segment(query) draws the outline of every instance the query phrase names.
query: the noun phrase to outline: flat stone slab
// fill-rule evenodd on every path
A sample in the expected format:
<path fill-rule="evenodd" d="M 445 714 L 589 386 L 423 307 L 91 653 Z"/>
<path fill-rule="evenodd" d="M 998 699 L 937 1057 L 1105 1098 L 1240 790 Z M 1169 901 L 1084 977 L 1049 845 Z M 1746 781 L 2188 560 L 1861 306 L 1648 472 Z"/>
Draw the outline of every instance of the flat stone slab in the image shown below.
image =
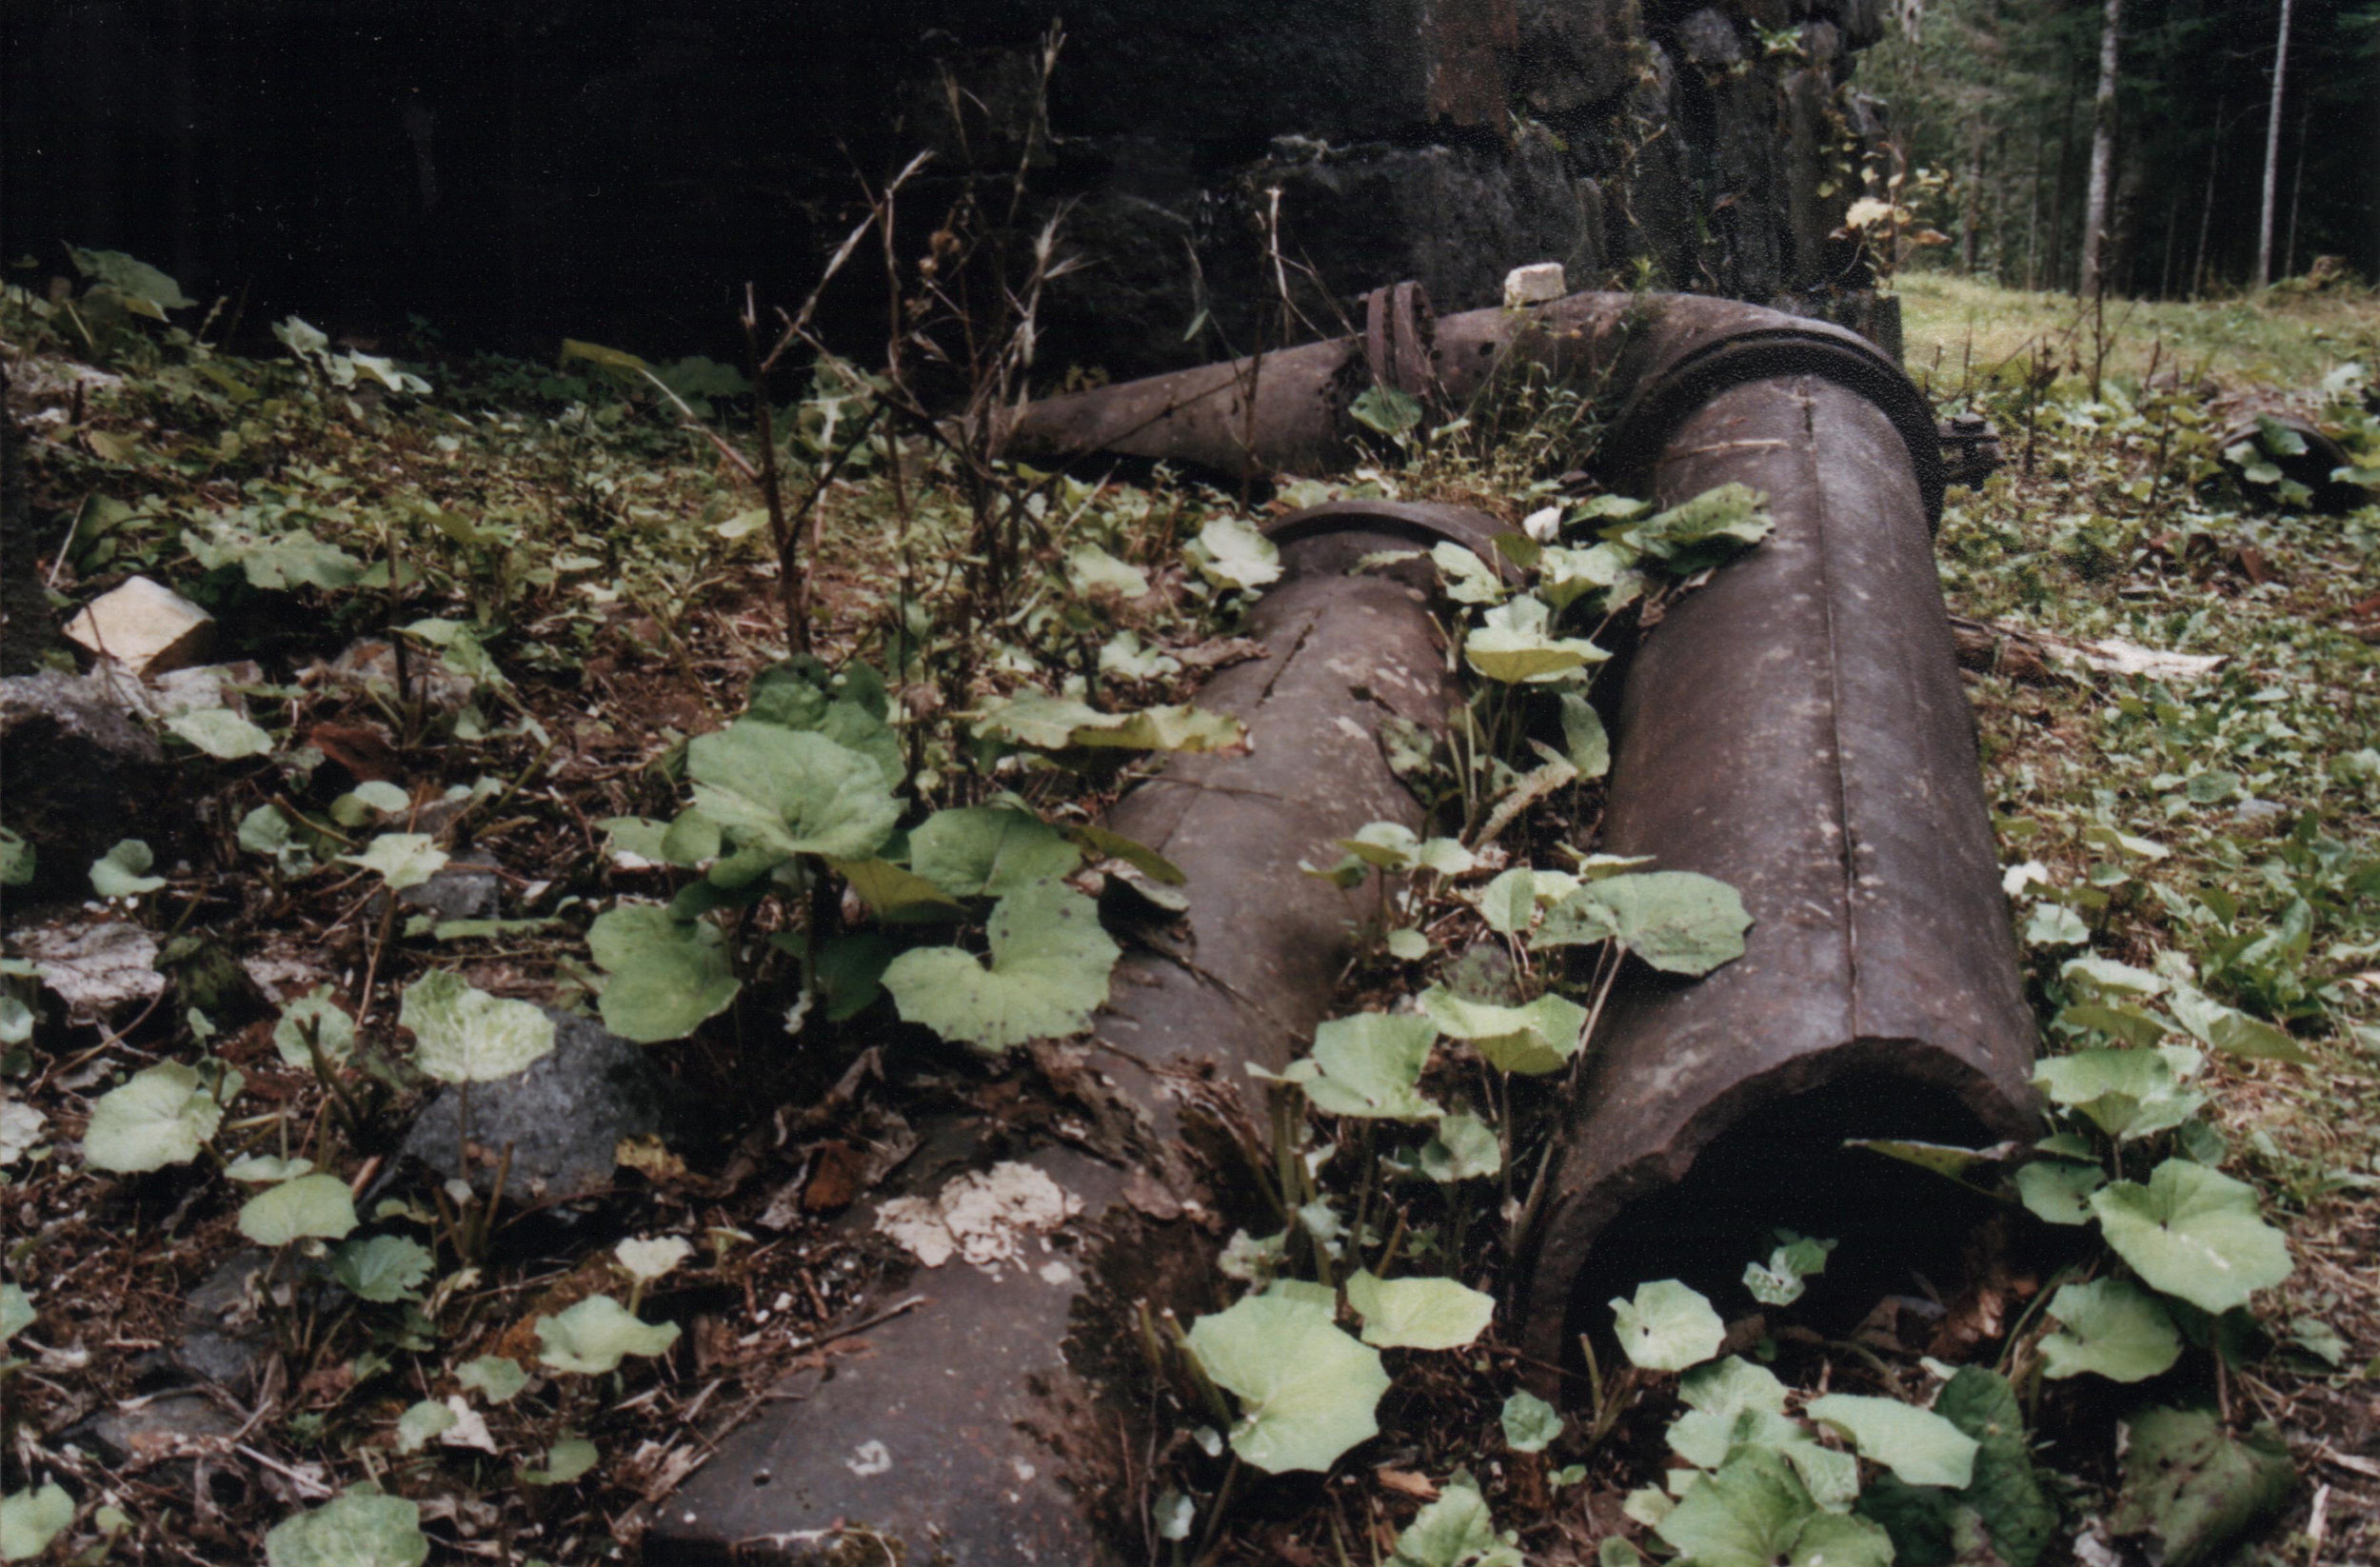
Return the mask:
<path fill-rule="evenodd" d="M 639 1045 L 607 1032 L 590 1020 L 548 1009 L 555 1025 L 555 1049 L 515 1077 L 473 1085 L 470 1098 L 469 1141 L 497 1158 L 508 1143 L 514 1153 L 506 1189 L 514 1198 L 540 1200 L 569 1198 L 602 1190 L 610 1184 L 618 1141 L 663 1131 L 668 1085 Z M 493 1183 L 494 1165 L 474 1160 L 466 1175 L 458 1159 L 459 1095 L 449 1087 L 433 1099 L 407 1136 L 406 1151 L 450 1178 L 462 1174 L 483 1192 Z"/>
<path fill-rule="evenodd" d="M 155 675 L 201 663 L 211 646 L 216 627 L 213 617 L 196 605 L 145 576 L 135 576 L 87 605 L 64 628 L 67 637 L 100 656 L 113 659 L 138 675 Z"/>

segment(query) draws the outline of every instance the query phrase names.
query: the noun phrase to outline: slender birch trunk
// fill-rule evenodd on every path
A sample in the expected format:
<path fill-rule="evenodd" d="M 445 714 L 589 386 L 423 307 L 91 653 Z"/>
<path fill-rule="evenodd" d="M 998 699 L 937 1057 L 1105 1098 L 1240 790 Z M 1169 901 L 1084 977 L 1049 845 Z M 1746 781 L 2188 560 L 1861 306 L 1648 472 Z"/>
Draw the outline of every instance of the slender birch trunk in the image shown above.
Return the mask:
<path fill-rule="evenodd" d="M 2104 255 L 2112 165 L 2118 75 L 2121 0 L 2105 0 L 2097 86 L 2093 103 L 2092 149 L 2083 225 L 2081 258 L 2077 280 L 2077 293 L 2085 297 L 2095 297 L 2104 289 Z"/>
<path fill-rule="evenodd" d="M 2291 0 L 2281 0 L 2277 44 L 2269 109 L 2258 241 L 2257 280 L 2260 287 L 2269 286 L 2271 281 L 2271 258 L 2277 191 L 2277 172 L 2287 60 L 2291 16 Z"/>

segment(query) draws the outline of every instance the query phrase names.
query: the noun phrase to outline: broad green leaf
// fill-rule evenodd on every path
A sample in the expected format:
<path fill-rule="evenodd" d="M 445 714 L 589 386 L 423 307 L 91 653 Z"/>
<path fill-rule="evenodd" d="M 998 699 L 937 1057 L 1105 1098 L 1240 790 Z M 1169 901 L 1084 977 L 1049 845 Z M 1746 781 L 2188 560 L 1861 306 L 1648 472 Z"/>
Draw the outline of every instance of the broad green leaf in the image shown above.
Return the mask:
<path fill-rule="evenodd" d="M 2202 1095 L 2179 1085 L 2168 1059 L 2155 1049 L 2082 1050 L 2066 1056 L 2047 1058 L 2036 1062 L 2033 1082 L 2054 1103 L 2083 1115 L 2107 1134 L 2123 1141 L 2174 1127 L 2192 1117 L 2205 1101 Z"/>
<path fill-rule="evenodd" d="M 184 1064 L 169 1062 L 147 1068 L 101 1098 L 94 1106 L 84 1136 L 84 1158 L 90 1166 L 116 1173 L 147 1172 L 191 1160 L 216 1130 L 224 1114 L 221 1105 L 204 1087 L 199 1072 Z"/>
<path fill-rule="evenodd" d="M 1543 1451 L 1559 1436 L 1563 1423 L 1562 1416 L 1556 1407 L 1524 1389 L 1510 1395 L 1502 1407 L 1500 1419 L 1507 1445 L 1514 1452 L 1532 1453 Z"/>
<path fill-rule="evenodd" d="M 1421 1013 L 1447 1035 L 1469 1041 L 1481 1058 L 1497 1069 L 1537 1075 L 1557 1071 L 1577 1052 L 1588 1014 L 1582 1007 L 1550 992 L 1525 1006 L 1507 1007 L 1465 1000 L 1441 985 L 1434 985 L 1418 998 Z"/>
<path fill-rule="evenodd" d="M 2137 1382 L 2169 1370 L 2179 1358 L 2182 1343 L 2171 1317 L 2155 1299 L 2123 1279 L 2062 1285 L 2047 1310 L 2067 1331 L 2047 1336 L 2040 1342 L 2046 1377 L 2059 1379 L 2090 1372 L 2118 1382 Z"/>
<path fill-rule="evenodd" d="M 0 1045 L 21 1044 L 30 1039 L 36 1019 L 33 1012 L 19 996 L 10 991 L 0 990 Z M 27 1113 L 37 1114 L 23 1106 Z"/>
<path fill-rule="evenodd" d="M 1388 932 L 1384 939 L 1384 944 L 1391 956 L 1405 962 L 1418 962 L 1427 958 L 1433 948 L 1429 940 L 1418 928 L 1400 927 Z"/>
<path fill-rule="evenodd" d="M 273 743 L 268 733 L 245 717 L 225 706 L 183 711 L 166 719 L 166 728 L 210 757 L 226 761 L 270 754 Z"/>
<path fill-rule="evenodd" d="M 615 861 L 627 856 L 653 864 L 670 863 L 663 844 L 672 823 L 638 817 L 604 818 L 595 823 L 607 834 L 608 846 Z"/>
<path fill-rule="evenodd" d="M 883 924 L 947 923 L 964 918 L 964 906 L 924 876 L 882 859 L 829 862 Z"/>
<path fill-rule="evenodd" d="M 0 828 L 0 886 L 22 886 L 30 883 L 33 878 L 38 863 L 37 849 L 13 829 Z"/>
<path fill-rule="evenodd" d="M 1475 1341 L 1494 1319 L 1495 1298 L 1446 1278 L 1413 1278 L 1384 1280 L 1359 1270 L 1348 1277 L 1345 1285 L 1350 1305 L 1363 1320 L 1362 1340 L 1375 1346 L 1438 1350 L 1463 1348 Z"/>
<path fill-rule="evenodd" d="M 1483 919 L 1491 929 L 1505 935 L 1527 935 L 1540 907 L 1556 903 L 1579 890 L 1578 879 L 1557 871 L 1542 871 L 1528 867 L 1514 867 L 1498 874 L 1480 890 L 1477 901 Z"/>
<path fill-rule="evenodd" d="M 1637 522 L 1623 524 L 1607 531 L 1608 537 L 1662 562 L 1675 575 L 1688 575 L 1718 563 L 1768 536 L 1772 526 L 1765 510 L 1765 497 L 1743 484 L 1729 484 L 1713 488 L 1682 504 Z"/>
<path fill-rule="evenodd" d="M 1891 1542 L 1881 1530 L 1865 1520 L 1820 1511 L 1791 1465 L 1775 1451 L 1751 1446 L 1690 1487 L 1655 1528 L 1659 1538 L 1681 1553 L 1681 1561 L 1697 1567 L 1886 1567 L 1893 1559 Z"/>
<path fill-rule="evenodd" d="M 1601 595 L 1594 606 L 1598 612 L 1611 613 L 1632 601 L 1642 591 L 1644 575 L 1636 569 L 1637 552 L 1605 541 L 1583 549 L 1549 545 L 1538 557 L 1537 593 L 1559 611 L 1591 592 Z"/>
<path fill-rule="evenodd" d="M 2244 1304 L 2256 1290 L 2277 1284 L 2293 1270 L 2285 1237 L 2261 1220 L 2253 1188 L 2190 1160 L 2166 1160 L 2152 1174 L 2148 1184 L 2119 1181 L 2093 1194 L 2090 1201 L 2109 1243 L 2148 1284 L 2214 1314 Z"/>
<path fill-rule="evenodd" d="M 1278 580 L 1281 574 L 1278 547 L 1250 523 L 1236 519 L 1219 519 L 1203 525 L 1194 561 L 1201 574 L 1219 586 L 1245 589 L 1261 587 Z"/>
<path fill-rule="evenodd" d="M 614 1255 L 623 1269 L 640 1283 L 649 1282 L 664 1276 L 693 1255 L 693 1246 L 681 1237 L 664 1237 L 655 1239 L 630 1238 L 618 1242 L 613 1249 Z"/>
<path fill-rule="evenodd" d="M 358 1299 L 386 1304 L 411 1298 L 432 1270 L 434 1259 L 426 1249 L 406 1237 L 378 1235 L 346 1241 L 332 1253 L 330 1263 L 333 1278 Z"/>
<path fill-rule="evenodd" d="M 1610 1301 L 1621 1348 L 1633 1364 L 1653 1371 L 1683 1371 L 1716 1356 L 1726 1333 L 1722 1321 L 1704 1296 L 1675 1279 L 1640 1283 L 1632 1299 L 1616 1298 Z"/>
<path fill-rule="evenodd" d="M 1764 1369 L 1734 1356 L 1696 1366 L 1680 1379 L 1679 1397 L 1690 1407 L 1672 1423 L 1667 1436 L 1673 1451 L 1699 1468 L 1714 1471 L 1723 1466 L 1737 1448 L 1748 1444 L 1793 1457 L 1789 1449 L 1816 1446 L 1806 1429 L 1784 1416 L 1785 1390 L 1781 1382 Z M 1850 1489 L 1856 1490 L 1855 1464 Z"/>
<path fill-rule="evenodd" d="M 1583 695 L 1564 692 L 1559 698 L 1564 754 L 1582 779 L 1595 779 L 1607 775 L 1612 758 L 1608 734 L 1598 713 Z"/>
<path fill-rule="evenodd" d="M 36 1319 L 37 1312 L 23 1289 L 14 1283 L 0 1284 L 0 1342 L 4 1342 Z"/>
<path fill-rule="evenodd" d="M 102 899 L 137 896 L 155 891 L 166 885 L 165 878 L 148 875 L 154 863 L 154 856 L 149 845 L 141 840 L 128 839 L 119 842 L 89 867 L 89 879 L 94 889 Z"/>
<path fill-rule="evenodd" d="M 686 762 L 697 807 L 744 845 L 786 856 L 806 853 L 855 860 L 870 858 L 891 834 L 901 809 L 877 762 L 819 733 L 746 719 L 689 742 Z"/>
<path fill-rule="evenodd" d="M 1446 595 L 1457 603 L 1494 605 L 1505 597 L 1505 588 L 1495 568 L 1471 549 L 1452 542 L 1442 542 L 1434 545 L 1428 555 L 1438 572 Z"/>
<path fill-rule="evenodd" d="M 1108 977 L 1120 951 L 1100 927 L 1092 902 L 1053 880 L 1030 884 L 1000 900 L 988 920 L 989 966 L 960 947 L 926 947 L 902 953 L 885 969 L 883 981 L 904 1021 L 922 1023 L 946 1040 L 962 1041 L 995 1053 L 1038 1038 L 1063 1038 L 1082 1031 L 1107 997 Z"/>
<path fill-rule="evenodd" d="M 2278 1512 L 2296 1489 L 2296 1471 L 2288 1448 L 2271 1425 L 2260 1425 L 2244 1439 L 2231 1438 L 2211 1411 L 2158 1408 L 2130 1420 L 2121 1490 L 2109 1523 L 2118 1536 L 2152 1534 L 2169 1567 L 2188 1567 L 2223 1558 L 2223 1549 Z"/>
<path fill-rule="evenodd" d="M 2245 1057 L 2281 1060 L 2304 1065 L 2312 1060 L 2283 1029 L 2214 1002 L 2191 986 L 2176 986 L 2171 1002 L 2175 1016 L 2190 1033 L 2214 1049 Z"/>
<path fill-rule="evenodd" d="M 1069 552 L 1066 565 L 1068 581 L 1077 593 L 1086 596 L 1104 591 L 1127 600 L 1140 598 L 1148 592 L 1149 586 L 1145 573 L 1110 554 L 1096 545 L 1084 544 Z"/>
<path fill-rule="evenodd" d="M 1398 1537 L 1389 1567 L 1522 1567 L 1523 1558 L 1517 1546 L 1497 1537 L 1487 1503 L 1469 1475 L 1458 1473 Z"/>
<path fill-rule="evenodd" d="M 936 811 L 910 833 L 910 868 L 952 898 L 1002 897 L 1037 881 L 1067 876 L 1081 863 L 1081 852 L 1058 829 L 1022 811 L 1003 806 L 978 806 Z"/>
<path fill-rule="evenodd" d="M 1924 1169 L 1963 1185 L 1974 1185 L 1966 1177 L 1981 1166 L 1996 1165 L 2013 1150 L 2008 1146 L 1975 1149 L 1945 1144 L 1895 1140 L 1855 1139 L 1847 1141 L 1843 1146 L 1867 1150 Z"/>
<path fill-rule="evenodd" d="M 1129 681 L 1155 680 L 1180 671 L 1180 662 L 1156 645 L 1144 644 L 1137 632 L 1126 629 L 1115 633 L 1100 649 L 1098 665 L 1101 676 Z"/>
<path fill-rule="evenodd" d="M 1701 976 L 1743 955 L 1743 936 L 1752 923 L 1734 886 L 1697 873 L 1666 871 L 1616 875 L 1590 882 L 1555 907 L 1537 944 L 1575 944 L 1586 932 L 1604 925 L 1626 950 L 1663 972 Z"/>
<path fill-rule="evenodd" d="M 1885 1466 L 1907 1483 L 1964 1489 L 1972 1480 L 1977 1442 L 1944 1417 L 1892 1398 L 1835 1393 L 1812 1400 L 1806 1408 L 1807 1417 L 1837 1428 L 1853 1439 L 1862 1457 Z"/>
<path fill-rule="evenodd" d="M 12 1562 L 30 1560 L 44 1554 L 55 1538 L 72 1523 L 76 1507 L 69 1494 L 54 1482 L 0 1497 L 0 1561 Z"/>
<path fill-rule="evenodd" d="M 398 1022 L 416 1037 L 415 1065 L 426 1075 L 446 1082 L 490 1081 L 522 1072 L 554 1049 L 554 1024 L 545 1013 L 526 1002 L 500 999 L 472 987 L 456 973 L 433 970 L 404 991 Z"/>
<path fill-rule="evenodd" d="M 1377 1350 L 1361 1344 L 1334 1325 L 1328 1309 L 1289 1297 L 1248 1297 L 1223 1312 L 1197 1319 L 1186 1338 L 1207 1378 L 1240 1400 L 1240 1416 L 1230 1434 L 1231 1448 L 1245 1461 L 1271 1475 L 1299 1470 L 1326 1471 L 1342 1453 L 1378 1433 L 1375 1407 L 1390 1383 Z"/>
<path fill-rule="evenodd" d="M 2082 945 L 2090 940 L 2089 928 L 2072 909 L 2063 904 L 2046 901 L 2034 903 L 2024 932 L 2024 941 L 2027 945 L 2040 947 Z"/>
<path fill-rule="evenodd" d="M 283 1521 L 268 1534 L 266 1545 L 269 1567 L 421 1567 L 428 1558 L 430 1544 L 419 1527 L 419 1509 L 412 1500 L 356 1490 L 317 1510 Z"/>
<path fill-rule="evenodd" d="M 1502 1153 L 1496 1132 L 1474 1115 L 1459 1113 L 1443 1116 L 1438 1122 L 1434 1139 L 1419 1151 L 1418 1165 L 1429 1179 L 1441 1183 L 1496 1175 L 1502 1167 Z"/>
<path fill-rule="evenodd" d="M 402 890 L 426 883 L 449 862 L 446 852 L 437 847 L 431 835 L 415 833 L 388 833 L 376 836 L 362 854 L 340 856 L 342 863 L 356 864 L 379 873 L 391 890 Z"/>
<path fill-rule="evenodd" d="M 1424 416 L 1423 405 L 1414 395 L 1384 383 L 1375 383 L 1354 399 L 1348 410 L 1351 417 L 1377 433 L 1394 439 L 1402 437 L 1420 424 Z"/>
<path fill-rule="evenodd" d="M 332 591 L 354 586 L 365 575 L 364 562 L 343 549 L 320 540 L 302 528 L 278 533 L 228 517 L 207 521 L 204 531 L 186 529 L 181 538 L 202 568 L 211 571 L 237 566 L 251 587 L 279 593 L 304 585 Z"/>
<path fill-rule="evenodd" d="M 1470 632 L 1464 642 L 1465 659 L 1478 673 L 1497 682 L 1540 684 L 1566 680 L 1581 668 L 1605 662 L 1611 655 L 1590 640 L 1556 637 L 1550 630 L 1551 611 L 1541 600 L 1524 596 L 1484 611 L 1480 625 Z"/>
<path fill-rule="evenodd" d="M 308 1174 L 266 1189 L 248 1200 L 238 1212 L 238 1228 L 247 1239 L 261 1246 L 275 1248 L 305 1239 L 342 1240 L 350 1233 L 358 1221 L 347 1182 L 330 1174 Z"/>
<path fill-rule="evenodd" d="M 357 1038 L 353 1018 L 333 1001 L 331 987 L 327 984 L 287 1004 L 274 1027 L 273 1041 L 284 1063 L 304 1070 L 313 1070 L 314 1060 L 307 1043 L 309 1030 L 324 1061 L 334 1066 L 345 1064 L 352 1055 Z"/>
<path fill-rule="evenodd" d="M 443 1401 L 425 1399 L 416 1402 L 402 1413 L 396 1424 L 397 1451 L 402 1454 L 417 1453 L 433 1438 L 455 1426 L 460 1417 Z"/>
<path fill-rule="evenodd" d="M 1054 751 L 1075 747 L 1143 749 L 1233 755 L 1243 753 L 1249 747 L 1245 729 L 1237 718 L 1186 704 L 1109 714 L 1078 701 L 1030 692 L 984 712 L 975 727 L 980 736 Z"/>
<path fill-rule="evenodd" d="M 1773 1249 L 1768 1263 L 1748 1263 L 1743 1281 L 1749 1293 L 1764 1304 L 1782 1305 L 1794 1303 L 1806 1292 L 1808 1278 L 1824 1273 L 1829 1256 L 1835 1244 L 1835 1240 L 1795 1237 L 1789 1230 L 1782 1243 Z"/>
<path fill-rule="evenodd" d="M 1121 860 L 1152 880 L 1167 886 L 1179 887 L 1186 883 L 1186 875 L 1180 867 L 1143 843 L 1105 828 L 1089 823 L 1070 823 L 1063 830 L 1070 840 L 1093 856 Z"/>
<path fill-rule="evenodd" d="M 529 1483 L 542 1486 L 565 1484 L 576 1480 L 594 1467 L 600 1456 L 595 1443 L 584 1438 L 573 1438 L 557 1441 L 548 1450 L 544 1467 L 525 1469 L 522 1477 Z"/>
<path fill-rule="evenodd" d="M 2046 1222 L 2066 1226 L 2087 1225 L 2093 1217 L 2087 1201 L 2092 1194 L 2107 1183 L 2106 1173 L 2096 1166 L 2045 1159 L 2019 1167 L 2014 1178 L 2019 1198 L 2030 1212 Z"/>
<path fill-rule="evenodd" d="M 480 1392 L 491 1404 L 506 1403 L 527 1385 L 528 1375 L 519 1362 L 507 1357 L 491 1355 L 477 1358 L 455 1368 L 457 1380 L 464 1388 Z"/>
<path fill-rule="evenodd" d="M 554 1317 L 538 1317 L 533 1325 L 541 1345 L 540 1363 L 558 1371 L 598 1376 L 615 1370 L 625 1356 L 648 1357 L 665 1353 L 681 1335 L 677 1323 L 645 1324 L 630 1314 L 621 1302 L 607 1295 L 594 1295 Z"/>
<path fill-rule="evenodd" d="M 311 1172 L 315 1166 L 309 1159 L 251 1155 L 235 1160 L 224 1170 L 228 1179 L 247 1184 L 262 1185 L 279 1183 Z"/>
<path fill-rule="evenodd" d="M 1981 1366 L 1960 1367 L 1937 1396 L 1934 1410 L 1979 1442 L 1973 1477 L 1967 1490 L 1948 1495 L 1978 1515 L 2000 1559 L 2010 1567 L 2033 1567 L 2059 1527 L 2059 1511 L 2045 1492 L 2031 1458 L 2031 1438 L 2015 1395 L 2004 1378 Z M 1879 1484 L 1900 1484 L 1895 1477 L 1881 1477 Z M 1946 1494 L 1929 1489 L 1922 1494 L 1940 1497 Z"/>
<path fill-rule="evenodd" d="M 104 286 L 129 301 L 137 301 L 150 307 L 141 313 L 162 322 L 165 310 L 193 307 L 198 302 L 186 296 L 172 276 L 124 252 L 68 247 L 70 257 L 79 271 L 96 286 Z"/>
<path fill-rule="evenodd" d="M 1418 1093 L 1417 1085 L 1438 1033 L 1429 1018 L 1404 1014 L 1364 1013 L 1319 1024 L 1310 1058 L 1320 1074 L 1305 1082 L 1305 1093 L 1316 1108 L 1327 1114 L 1413 1121 L 1434 1119 L 1441 1113 L 1438 1106 Z"/>
<path fill-rule="evenodd" d="M 2162 994 L 2168 988 L 2168 981 L 2152 972 L 2097 957 L 2086 956 L 2067 961 L 2060 968 L 2060 976 L 2076 991 L 2103 998 L 2148 998 Z"/>
<path fill-rule="evenodd" d="M 730 1003 L 741 989 L 718 928 L 706 921 L 676 919 L 665 906 L 622 903 L 597 919 L 588 929 L 589 953 L 609 977 L 599 1002 L 606 1029 L 637 1042 L 655 1043 L 685 1037 Z"/>

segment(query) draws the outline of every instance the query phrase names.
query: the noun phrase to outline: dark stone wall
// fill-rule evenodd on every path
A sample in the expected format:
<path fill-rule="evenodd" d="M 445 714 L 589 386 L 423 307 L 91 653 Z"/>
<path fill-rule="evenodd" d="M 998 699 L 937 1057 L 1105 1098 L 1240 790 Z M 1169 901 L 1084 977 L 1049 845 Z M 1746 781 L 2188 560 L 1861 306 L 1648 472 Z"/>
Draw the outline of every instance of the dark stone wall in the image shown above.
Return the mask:
<path fill-rule="evenodd" d="M 1213 356 L 1218 338 L 1184 339 L 1200 309 L 1235 348 L 1279 318 L 1265 246 L 1270 212 L 1306 320 L 1328 327 L 1361 289 L 1413 275 L 1445 310 L 1490 303 L 1510 266 L 1560 259 L 1575 284 L 1636 279 L 1844 314 L 1868 281 L 1833 231 L 1857 185 L 1853 169 L 1873 112 L 1848 88 L 1853 53 L 1878 35 L 1878 0 L 1736 0 L 1703 8 L 1629 0 L 902 0 L 870 8 L 808 0 L 16 0 L 0 10 L 0 259 L 62 271 L 61 242 L 129 250 L 173 271 L 194 296 L 247 299 L 246 331 L 292 309 L 336 330 L 390 335 L 417 312 L 457 342 L 545 352 L 565 333 L 659 351 L 724 350 L 744 279 L 774 300 L 797 301 L 856 213 L 860 177 L 879 182 L 920 147 L 938 155 L 905 197 L 903 248 L 918 247 L 971 178 L 1005 211 L 997 174 L 1030 155 L 1028 223 L 1066 203 L 1065 242 L 1084 261 L 1045 307 L 1043 369 L 1079 362 L 1122 374 Z M 882 270 L 856 271 L 828 300 L 827 321 L 856 347 L 883 329 Z M 1058 15 L 1066 34 L 1041 128 L 1033 115 L 1040 39 Z"/>

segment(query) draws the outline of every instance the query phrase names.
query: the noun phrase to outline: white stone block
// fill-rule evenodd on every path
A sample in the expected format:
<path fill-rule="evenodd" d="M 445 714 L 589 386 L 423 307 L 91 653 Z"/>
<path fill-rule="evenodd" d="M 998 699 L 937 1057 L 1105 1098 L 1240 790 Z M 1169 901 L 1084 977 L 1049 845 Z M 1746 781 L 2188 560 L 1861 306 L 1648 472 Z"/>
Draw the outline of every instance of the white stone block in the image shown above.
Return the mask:
<path fill-rule="evenodd" d="M 1503 305 L 1509 309 L 1558 299 L 1567 292 L 1563 265 L 1557 262 L 1543 262 L 1516 268 L 1507 274 L 1503 286 Z"/>
<path fill-rule="evenodd" d="M 146 577 L 135 576 L 85 606 L 64 629 L 67 637 L 145 677 L 202 663 L 211 646 L 215 630 L 214 619 L 202 608 Z"/>

